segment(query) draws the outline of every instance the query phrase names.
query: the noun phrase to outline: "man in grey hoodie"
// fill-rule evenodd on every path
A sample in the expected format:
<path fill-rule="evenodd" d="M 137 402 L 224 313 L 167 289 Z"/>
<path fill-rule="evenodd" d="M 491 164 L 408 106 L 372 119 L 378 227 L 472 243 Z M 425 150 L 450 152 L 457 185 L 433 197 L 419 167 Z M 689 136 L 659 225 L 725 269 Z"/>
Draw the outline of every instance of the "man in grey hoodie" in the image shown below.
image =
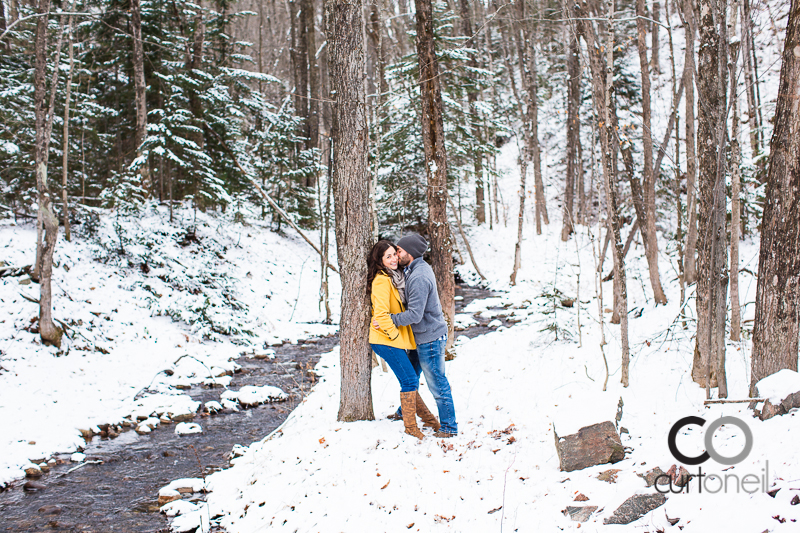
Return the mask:
<path fill-rule="evenodd" d="M 447 325 L 444 318 L 439 298 L 435 276 L 431 267 L 422 257 L 428 246 L 427 240 L 417 234 L 412 234 L 400 239 L 397 243 L 398 265 L 405 267 L 406 283 L 407 310 L 401 313 L 390 315 L 396 326 L 411 326 L 418 349 L 409 352 L 409 357 L 418 375 L 424 373 L 427 384 L 437 404 L 441 426 L 434 436 L 440 438 L 454 437 L 458 431 L 450 385 L 445 375 L 445 350 L 447 342 Z"/>

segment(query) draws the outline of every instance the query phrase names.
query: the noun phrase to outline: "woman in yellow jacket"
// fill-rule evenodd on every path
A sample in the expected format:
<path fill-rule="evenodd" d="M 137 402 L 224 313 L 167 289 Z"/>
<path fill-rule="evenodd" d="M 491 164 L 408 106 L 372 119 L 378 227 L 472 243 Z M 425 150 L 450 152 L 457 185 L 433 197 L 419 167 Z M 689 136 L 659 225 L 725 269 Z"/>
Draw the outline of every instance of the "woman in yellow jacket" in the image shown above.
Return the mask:
<path fill-rule="evenodd" d="M 405 312 L 405 277 L 403 271 L 398 269 L 398 260 L 395 246 L 387 240 L 381 240 L 373 246 L 367 259 L 368 269 L 368 280 L 367 291 L 371 298 L 372 308 L 372 317 L 370 324 L 376 322 L 381 329 L 370 327 L 369 342 L 374 352 L 385 360 L 399 381 L 401 389 L 400 395 L 403 418 L 406 433 L 421 439 L 423 435 L 417 425 L 415 414 L 420 416 L 425 425 L 438 430 L 439 423 L 435 416 L 428 410 L 418 393 L 420 371 L 410 363 L 406 350 L 416 349 L 413 333 L 410 326 L 395 326 L 390 315 Z"/>

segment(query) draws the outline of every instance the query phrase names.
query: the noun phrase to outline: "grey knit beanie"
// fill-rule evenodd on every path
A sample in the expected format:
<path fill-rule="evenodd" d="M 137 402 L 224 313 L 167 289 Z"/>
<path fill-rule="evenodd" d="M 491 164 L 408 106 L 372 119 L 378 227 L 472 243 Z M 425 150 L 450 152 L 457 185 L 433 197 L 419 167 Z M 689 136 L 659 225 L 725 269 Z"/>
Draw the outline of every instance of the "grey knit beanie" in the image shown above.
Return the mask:
<path fill-rule="evenodd" d="M 415 259 L 423 256 L 428 247 L 428 243 L 420 234 L 412 234 L 404 237 L 399 240 L 396 245 L 410 254 Z"/>

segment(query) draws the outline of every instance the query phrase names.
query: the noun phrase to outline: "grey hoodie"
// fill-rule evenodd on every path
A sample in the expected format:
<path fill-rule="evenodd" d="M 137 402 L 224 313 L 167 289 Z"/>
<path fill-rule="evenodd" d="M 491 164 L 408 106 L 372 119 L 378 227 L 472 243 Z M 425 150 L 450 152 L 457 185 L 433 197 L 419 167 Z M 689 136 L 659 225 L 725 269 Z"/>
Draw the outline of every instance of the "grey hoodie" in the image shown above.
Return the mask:
<path fill-rule="evenodd" d="M 396 326 L 410 326 L 414 334 L 416 344 L 425 344 L 436 340 L 447 333 L 447 326 L 443 316 L 442 310 L 437 290 L 436 280 L 431 266 L 420 257 L 413 260 L 406 269 L 406 283 L 407 311 L 390 315 Z"/>

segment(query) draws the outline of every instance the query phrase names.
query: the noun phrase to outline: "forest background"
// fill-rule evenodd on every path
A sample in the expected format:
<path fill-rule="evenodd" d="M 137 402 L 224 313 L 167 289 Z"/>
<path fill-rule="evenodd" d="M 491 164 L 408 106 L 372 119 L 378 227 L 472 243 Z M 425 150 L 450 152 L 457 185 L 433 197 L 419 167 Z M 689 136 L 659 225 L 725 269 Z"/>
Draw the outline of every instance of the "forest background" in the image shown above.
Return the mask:
<path fill-rule="evenodd" d="M 640 233 L 654 304 L 666 304 L 658 258 L 666 252 L 677 259 L 682 323 L 696 331 L 692 380 L 726 398 L 725 339 L 740 340 L 743 325 L 738 294 L 740 239 L 758 235 L 761 245 L 753 334 L 751 385 L 782 368 L 797 370 L 799 243 L 797 105 L 798 78 L 798 2 L 703 1 L 469 2 L 372 2 L 289 2 L 168 1 L 28 2 L 13 0 L 0 3 L 0 170 L 3 217 L 37 223 L 36 259 L 31 266 L 3 265 L 3 275 L 27 275 L 41 286 L 36 331 L 44 342 L 60 348 L 69 320 L 52 316 L 51 276 L 58 237 L 98 240 L 98 259 L 158 273 L 176 290 L 202 296 L 198 306 L 152 310 L 202 327 L 206 336 L 252 336 L 234 290 L 223 281 L 187 283 L 163 271 L 165 263 L 125 227 L 126 222 L 166 208 L 171 224 L 176 206 L 197 212 L 232 212 L 235 223 L 256 207 L 278 232 L 287 223 L 320 252 L 321 300 L 331 321 L 327 290 L 329 270 L 342 274 L 342 420 L 371 418 L 365 324 L 369 304 L 355 292 L 364 279 L 364 253 L 372 239 L 415 231 L 428 235 L 443 306 L 453 328 L 453 260 L 463 261 L 457 239 L 472 258 L 465 227 L 518 225 L 510 283 L 516 283 L 526 210 L 532 205 L 537 234 L 551 221 L 548 210 L 559 209 L 564 242 L 581 226 L 600 225 L 605 238 L 598 247 L 601 269 L 606 253 L 612 256 L 614 288 L 611 323 L 620 323 L 622 383 L 627 386 L 629 353 L 626 254 Z M 508 142 L 518 143 L 520 180 L 517 198 L 498 195 L 497 150 Z M 332 265 L 330 232 L 335 227 L 338 268 Z M 114 235 L 97 235 L 101 220 L 111 220 Z M 785 27 L 785 46 L 768 49 L 757 39 L 780 41 Z M 197 229 L 189 223 L 179 237 L 191 242 Z M 764 83 L 765 72 L 777 73 L 780 64 L 780 83 Z M 686 288 L 694 284 L 694 310 L 692 314 Z M 224 322 L 210 308 L 230 310 Z"/>

